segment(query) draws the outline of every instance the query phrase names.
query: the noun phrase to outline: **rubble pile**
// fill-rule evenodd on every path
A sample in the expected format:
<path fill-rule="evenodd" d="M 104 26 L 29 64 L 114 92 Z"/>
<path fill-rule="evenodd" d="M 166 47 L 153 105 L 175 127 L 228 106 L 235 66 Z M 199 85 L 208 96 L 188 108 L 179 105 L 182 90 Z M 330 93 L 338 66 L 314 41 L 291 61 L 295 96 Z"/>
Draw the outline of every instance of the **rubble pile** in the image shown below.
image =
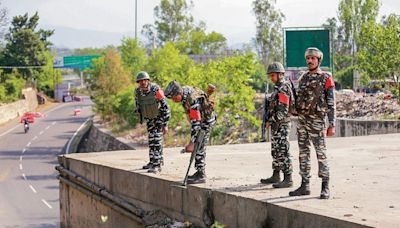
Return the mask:
<path fill-rule="evenodd" d="M 396 99 L 380 94 L 342 94 L 338 93 L 336 96 L 337 116 L 338 118 L 359 119 L 371 120 L 372 119 L 400 119 L 400 106 Z"/>

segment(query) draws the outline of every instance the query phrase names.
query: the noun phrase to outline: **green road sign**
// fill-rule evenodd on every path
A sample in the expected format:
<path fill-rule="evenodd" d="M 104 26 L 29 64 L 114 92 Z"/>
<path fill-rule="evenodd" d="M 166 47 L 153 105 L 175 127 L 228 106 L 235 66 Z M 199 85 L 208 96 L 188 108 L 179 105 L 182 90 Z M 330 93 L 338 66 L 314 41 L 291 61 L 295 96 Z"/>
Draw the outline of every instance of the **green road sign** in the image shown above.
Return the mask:
<path fill-rule="evenodd" d="M 79 68 L 83 69 L 88 68 L 92 66 L 92 60 L 101 56 L 99 55 L 88 55 L 86 56 L 65 56 L 63 59 L 63 68 Z"/>
<path fill-rule="evenodd" d="M 300 28 L 286 28 L 284 31 L 284 38 L 285 45 L 284 56 L 285 64 L 286 68 L 295 68 L 306 67 L 306 64 L 304 56 L 305 50 L 309 47 L 316 47 L 322 51 L 324 55 L 323 61 L 321 67 L 327 68 L 331 68 L 332 64 L 331 47 L 330 30 L 325 28 L 312 28 L 308 29 Z"/>

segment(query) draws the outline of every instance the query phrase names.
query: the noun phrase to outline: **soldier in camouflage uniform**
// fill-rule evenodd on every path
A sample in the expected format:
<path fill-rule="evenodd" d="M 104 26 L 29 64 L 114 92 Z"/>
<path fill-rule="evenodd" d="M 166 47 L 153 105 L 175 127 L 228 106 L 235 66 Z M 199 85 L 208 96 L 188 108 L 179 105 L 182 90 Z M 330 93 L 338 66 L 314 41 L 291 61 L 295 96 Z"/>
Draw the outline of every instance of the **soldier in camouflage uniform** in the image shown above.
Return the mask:
<path fill-rule="evenodd" d="M 189 144 L 185 148 L 185 152 L 193 152 L 194 148 L 194 144 L 201 129 L 205 132 L 203 144 L 197 152 L 195 156 L 195 163 L 196 173 L 188 177 L 188 184 L 205 183 L 206 176 L 205 171 L 206 145 L 209 140 L 211 131 L 216 122 L 216 116 L 213 108 L 208 99 L 208 95 L 201 90 L 200 89 L 188 86 L 181 86 L 177 81 L 173 81 L 168 84 L 164 94 L 169 98 L 178 103 L 182 103 L 184 110 L 188 114 L 191 124 L 191 139 Z"/>
<path fill-rule="evenodd" d="M 325 126 L 325 118 L 328 117 L 329 125 L 326 134 L 328 136 L 333 136 L 335 133 L 335 124 L 336 112 L 334 92 L 335 85 L 331 74 L 323 71 L 319 68 L 323 58 L 323 54 L 318 48 L 308 48 L 305 53 L 306 61 L 308 65 L 308 70 L 299 80 L 299 84 L 296 102 L 296 107 L 299 117 L 299 123 L 297 130 L 299 148 L 300 174 L 302 178 L 301 186 L 288 194 L 291 196 L 310 195 L 310 189 L 309 184 L 311 164 L 310 157 L 311 141 L 313 144 L 317 154 L 319 169 L 319 177 L 322 178 L 322 184 L 320 198 L 327 199 L 330 197 L 329 184 L 329 170 L 326 153 Z"/>
<path fill-rule="evenodd" d="M 170 110 L 163 92 L 159 86 L 150 82 L 150 78 L 147 72 L 142 71 L 137 74 L 136 82 L 138 83 L 138 87 L 135 90 L 135 99 L 137 110 L 140 116 L 140 122 L 143 123 L 143 119 L 146 121 L 148 134 L 149 154 L 150 161 L 147 165 L 143 166 L 143 169 L 148 169 L 148 172 L 156 173 L 161 171 L 161 166 L 163 163 L 163 136 L 168 132 L 168 122 L 170 118 Z"/>
<path fill-rule="evenodd" d="M 272 137 L 271 140 L 271 152 L 273 160 L 272 164 L 273 174 L 270 178 L 265 179 L 261 179 L 261 183 L 266 184 L 273 184 L 273 187 L 278 188 L 285 188 L 293 186 L 292 177 L 292 162 L 289 150 L 290 145 L 288 140 L 290 128 L 290 104 L 294 104 L 294 98 L 291 84 L 285 81 L 284 76 L 285 71 L 283 65 L 278 62 L 272 62 L 267 69 L 267 73 L 271 80 L 275 85 L 274 91 L 271 96 L 268 109 L 268 118 L 267 126 L 271 126 Z M 280 171 L 282 171 L 284 175 L 284 180 L 281 182 L 280 175 Z"/>

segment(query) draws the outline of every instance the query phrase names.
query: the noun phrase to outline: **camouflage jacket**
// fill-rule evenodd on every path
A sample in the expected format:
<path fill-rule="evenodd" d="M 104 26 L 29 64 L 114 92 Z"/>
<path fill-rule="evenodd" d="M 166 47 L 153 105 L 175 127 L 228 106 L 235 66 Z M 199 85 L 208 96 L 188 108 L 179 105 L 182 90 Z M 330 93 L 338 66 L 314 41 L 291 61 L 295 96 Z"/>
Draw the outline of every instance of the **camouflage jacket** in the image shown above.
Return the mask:
<path fill-rule="evenodd" d="M 274 91 L 269 99 L 270 99 L 270 101 L 268 111 L 268 115 L 269 117 L 268 122 L 272 123 L 289 123 L 290 121 L 290 115 L 289 110 L 290 104 L 294 103 L 294 98 L 292 90 L 291 85 L 289 82 L 283 81 L 282 82 L 278 82 L 275 84 Z"/>
<path fill-rule="evenodd" d="M 139 96 L 145 96 L 149 94 L 149 93 L 153 93 L 155 99 L 158 104 L 158 115 L 156 119 L 156 124 L 162 125 L 163 126 L 167 126 L 168 122 L 170 118 L 170 109 L 163 92 L 158 85 L 154 84 L 149 84 L 150 88 L 148 92 L 145 93 L 142 89 L 138 88 L 135 89 L 135 101 L 138 113 L 141 114 L 140 106 L 139 101 Z M 143 118 L 147 121 L 149 121 L 149 119 L 147 118 Z"/>
<path fill-rule="evenodd" d="M 316 73 L 312 74 L 308 71 L 299 79 L 299 84 L 297 92 L 296 108 L 299 115 L 308 116 L 312 118 L 322 118 L 324 119 L 326 115 L 328 116 L 329 124 L 334 126 L 336 118 L 336 108 L 334 92 L 335 87 L 334 82 L 332 75 L 319 69 L 318 69 Z"/>

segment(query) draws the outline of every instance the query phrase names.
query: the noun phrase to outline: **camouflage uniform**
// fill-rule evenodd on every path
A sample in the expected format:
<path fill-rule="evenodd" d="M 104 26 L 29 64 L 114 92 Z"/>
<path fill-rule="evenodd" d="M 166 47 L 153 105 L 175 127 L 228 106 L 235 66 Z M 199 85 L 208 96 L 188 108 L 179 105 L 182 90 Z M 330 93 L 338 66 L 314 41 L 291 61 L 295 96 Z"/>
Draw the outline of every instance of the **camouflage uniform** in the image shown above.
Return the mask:
<path fill-rule="evenodd" d="M 282 170 L 284 174 L 292 174 L 292 163 L 291 156 L 289 150 L 290 146 L 289 141 L 290 122 L 289 109 L 289 103 L 294 101 L 291 84 L 284 81 L 276 83 L 274 91 L 272 95 L 268 112 L 269 112 L 269 117 L 268 122 L 270 122 L 272 135 L 271 142 L 271 152 L 273 160 L 272 165 L 273 170 L 277 170 L 278 171 Z"/>
<path fill-rule="evenodd" d="M 164 95 L 162 91 L 157 84 L 149 84 L 150 89 L 146 93 L 139 88 L 135 88 L 135 96 L 136 106 L 146 122 L 147 126 L 148 136 L 149 152 L 150 164 L 158 168 L 163 160 L 163 134 L 162 129 L 167 125 L 170 118 L 170 109 L 167 103 Z M 159 113 L 151 114 L 144 114 L 146 108 L 151 105 L 155 105 Z M 149 99 L 151 104 L 141 104 L 141 99 L 147 96 L 151 96 Z"/>
<path fill-rule="evenodd" d="M 334 126 L 336 117 L 335 112 L 336 112 L 334 92 L 334 82 L 331 75 L 318 69 L 316 73 L 312 74 L 308 71 L 300 78 L 297 95 L 296 106 L 299 117 L 299 123 L 297 129 L 298 140 L 299 148 L 300 174 L 305 182 L 309 181 L 311 168 L 310 155 L 311 146 L 310 141 L 312 141 L 317 154 L 319 169 L 319 176 L 324 180 L 329 180 L 329 168 L 326 155 L 326 150 L 325 129 L 326 131 L 325 120 L 327 114 L 330 126 Z"/>
<path fill-rule="evenodd" d="M 191 142 L 194 143 L 201 128 L 205 133 L 204 142 L 200 150 L 196 153 L 195 160 L 195 168 L 199 171 L 204 173 L 205 169 L 206 146 L 209 140 L 211 131 L 216 122 L 216 116 L 214 111 L 210 112 L 204 109 L 206 98 L 204 92 L 196 88 L 191 87 L 187 86 L 182 87 L 183 94 L 181 103 L 182 103 L 186 113 L 188 113 L 191 124 Z"/>

